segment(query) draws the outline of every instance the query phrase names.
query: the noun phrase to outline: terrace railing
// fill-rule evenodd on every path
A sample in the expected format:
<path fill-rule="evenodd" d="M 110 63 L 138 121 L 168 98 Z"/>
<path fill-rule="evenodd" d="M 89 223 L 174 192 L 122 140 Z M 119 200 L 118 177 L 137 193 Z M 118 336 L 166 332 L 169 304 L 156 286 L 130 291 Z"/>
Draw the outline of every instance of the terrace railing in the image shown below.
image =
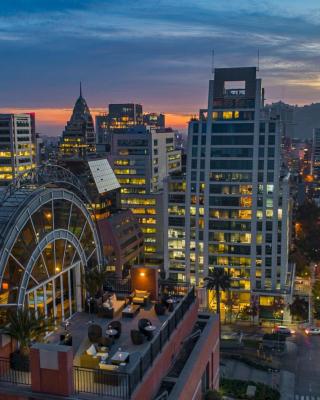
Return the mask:
<path fill-rule="evenodd" d="M 125 373 L 86 368 L 75 366 L 73 367 L 74 379 L 74 390 L 75 394 L 87 393 L 96 395 L 100 397 L 109 397 L 123 399 L 129 399 L 129 375 Z"/>
<path fill-rule="evenodd" d="M 104 289 L 112 291 L 116 293 L 123 294 L 131 294 L 132 292 L 132 285 L 131 278 L 129 277 L 124 279 L 112 276 L 113 277 L 107 277 L 106 281 L 104 284 Z"/>
<path fill-rule="evenodd" d="M 11 368 L 9 358 L 0 358 L 0 382 L 4 382 L 9 383 L 16 385 L 31 385 L 31 373 L 26 371 L 22 371 L 16 370 Z"/>
<path fill-rule="evenodd" d="M 81 395 L 81 393 L 88 393 L 97 395 L 101 397 L 105 396 L 109 396 L 113 398 L 125 399 L 129 399 L 134 391 L 165 346 L 188 310 L 195 300 L 195 289 L 191 288 L 174 310 L 151 341 L 148 346 L 130 370 L 130 372 L 116 372 L 85 368 L 74 366 L 74 381 L 75 393 Z"/>
<path fill-rule="evenodd" d="M 164 323 L 158 332 L 150 342 L 148 346 L 134 366 L 133 370 L 130 374 L 130 395 L 135 388 L 142 379 L 147 371 L 152 365 L 157 356 L 162 350 L 179 324 L 183 317 L 195 300 L 195 290 L 193 286 L 188 292 L 188 293 L 176 307 L 169 318 Z"/>

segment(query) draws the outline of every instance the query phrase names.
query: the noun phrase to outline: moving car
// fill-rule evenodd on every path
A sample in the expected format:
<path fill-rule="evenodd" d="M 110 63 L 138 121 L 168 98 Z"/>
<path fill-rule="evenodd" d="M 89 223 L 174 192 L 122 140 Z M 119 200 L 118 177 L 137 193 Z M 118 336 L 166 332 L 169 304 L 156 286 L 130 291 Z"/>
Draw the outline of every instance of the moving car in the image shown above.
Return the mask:
<path fill-rule="evenodd" d="M 308 327 L 310 328 L 306 328 L 305 331 L 306 335 L 320 335 L 320 328 L 316 327 Z"/>
<path fill-rule="evenodd" d="M 295 330 L 289 328 L 285 326 L 278 326 L 274 328 L 273 333 L 278 333 L 283 335 L 290 336 L 293 334 L 295 334 Z"/>

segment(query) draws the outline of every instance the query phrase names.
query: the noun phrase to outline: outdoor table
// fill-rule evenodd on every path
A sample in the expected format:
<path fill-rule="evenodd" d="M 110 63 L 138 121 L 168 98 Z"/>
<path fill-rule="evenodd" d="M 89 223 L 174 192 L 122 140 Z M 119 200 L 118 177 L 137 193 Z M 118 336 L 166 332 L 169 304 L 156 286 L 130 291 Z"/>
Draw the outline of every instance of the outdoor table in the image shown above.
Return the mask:
<path fill-rule="evenodd" d="M 147 339 L 150 340 L 153 338 L 153 333 L 156 329 L 156 327 L 152 325 L 148 325 L 144 327 L 144 329 L 147 333 Z"/>
<path fill-rule="evenodd" d="M 111 359 L 112 364 L 119 365 L 123 363 L 125 363 L 129 361 L 129 356 L 131 355 L 127 352 L 121 351 L 117 351 Z"/>
<path fill-rule="evenodd" d="M 118 331 L 115 329 L 114 329 L 110 328 L 112 329 L 108 329 L 107 328 L 106 333 L 108 336 L 113 336 L 117 335 Z"/>

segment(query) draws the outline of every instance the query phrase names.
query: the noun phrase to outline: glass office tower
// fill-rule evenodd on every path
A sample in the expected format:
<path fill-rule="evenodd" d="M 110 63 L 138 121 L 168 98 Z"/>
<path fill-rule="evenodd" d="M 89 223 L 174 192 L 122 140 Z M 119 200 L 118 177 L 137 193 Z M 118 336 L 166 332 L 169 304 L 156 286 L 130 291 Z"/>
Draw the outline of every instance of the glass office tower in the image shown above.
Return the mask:
<path fill-rule="evenodd" d="M 290 276 L 288 265 L 289 218 L 290 214 L 289 187 L 289 176 L 282 171 L 280 151 L 281 139 L 277 122 L 268 117 L 263 109 L 263 90 L 261 86 L 261 80 L 256 78 L 256 68 L 229 68 L 215 69 L 214 80 L 210 81 L 209 89 L 208 108 L 200 111 L 199 118 L 193 120 L 189 123 L 185 224 L 186 238 L 184 255 L 185 265 L 183 273 L 181 267 L 184 263 L 180 263 L 179 276 L 184 275 L 184 279 L 200 286 L 211 268 L 217 267 L 227 269 L 232 277 L 232 290 L 237 292 L 241 303 L 245 304 L 249 302 L 252 294 L 262 297 L 262 303 L 272 302 L 275 295 L 289 294 Z"/>

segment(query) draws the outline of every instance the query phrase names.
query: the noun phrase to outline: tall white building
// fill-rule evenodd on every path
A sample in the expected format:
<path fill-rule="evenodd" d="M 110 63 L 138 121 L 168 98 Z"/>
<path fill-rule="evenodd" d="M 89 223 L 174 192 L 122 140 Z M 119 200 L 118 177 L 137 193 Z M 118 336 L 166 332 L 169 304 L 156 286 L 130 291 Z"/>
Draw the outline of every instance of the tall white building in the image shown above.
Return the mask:
<path fill-rule="evenodd" d="M 0 186 L 5 186 L 20 173 L 25 172 L 31 169 L 35 166 L 34 161 L 34 148 L 32 138 L 32 123 L 30 114 L 0 114 Z"/>
<path fill-rule="evenodd" d="M 290 213 L 289 176 L 281 173 L 281 138 L 278 122 L 267 116 L 263 109 L 263 91 L 261 87 L 261 80 L 256 78 L 256 68 L 223 68 L 215 69 L 214 80 L 210 81 L 209 87 L 208 108 L 200 111 L 199 118 L 193 120 L 189 123 L 185 208 L 181 203 L 184 193 L 183 182 L 175 182 L 174 178 L 168 181 L 168 217 L 168 235 L 164 240 L 170 244 L 169 250 L 165 252 L 165 264 L 169 276 L 201 285 L 210 268 L 219 267 L 229 271 L 232 278 L 232 290 L 238 293 L 240 304 L 247 304 L 253 294 L 260 296 L 262 305 L 271 304 L 275 296 L 290 294 L 290 273 L 288 264 Z M 184 220 L 184 230 L 180 220 Z"/>
<path fill-rule="evenodd" d="M 162 264 L 163 260 L 163 181 L 171 172 L 181 171 L 181 150 L 175 150 L 175 132 L 168 129 L 160 130 L 142 125 L 138 125 L 131 128 L 110 132 L 110 151 L 108 158 L 115 174 L 121 186 L 121 207 L 130 209 L 136 216 L 139 222 L 145 238 L 144 250 L 146 262 L 152 264 Z"/>

